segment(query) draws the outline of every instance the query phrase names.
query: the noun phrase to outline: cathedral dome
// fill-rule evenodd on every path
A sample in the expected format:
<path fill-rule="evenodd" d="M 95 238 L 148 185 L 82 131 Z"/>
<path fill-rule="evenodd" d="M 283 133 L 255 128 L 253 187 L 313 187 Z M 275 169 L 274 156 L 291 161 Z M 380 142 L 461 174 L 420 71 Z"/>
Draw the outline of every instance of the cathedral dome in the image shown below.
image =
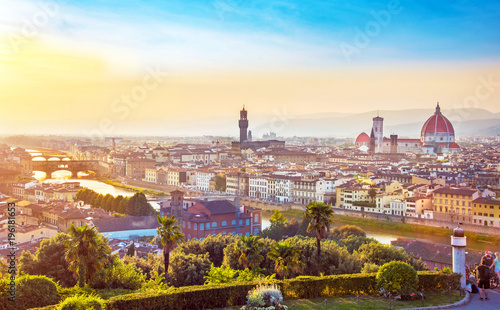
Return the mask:
<path fill-rule="evenodd" d="M 369 143 L 370 141 L 370 137 L 364 132 L 360 133 L 356 139 L 355 143 Z"/>
<path fill-rule="evenodd" d="M 454 129 L 450 121 L 441 113 L 440 108 L 438 102 L 435 112 L 424 124 L 421 131 L 421 142 L 423 143 L 424 153 L 447 153 L 449 148 L 455 141 L 455 134 Z"/>
<path fill-rule="evenodd" d="M 445 116 L 441 114 L 439 104 L 438 102 L 435 113 L 425 122 L 422 128 L 421 135 L 423 137 L 427 134 L 443 133 L 448 134 L 454 134 L 454 129 L 451 123 Z"/>

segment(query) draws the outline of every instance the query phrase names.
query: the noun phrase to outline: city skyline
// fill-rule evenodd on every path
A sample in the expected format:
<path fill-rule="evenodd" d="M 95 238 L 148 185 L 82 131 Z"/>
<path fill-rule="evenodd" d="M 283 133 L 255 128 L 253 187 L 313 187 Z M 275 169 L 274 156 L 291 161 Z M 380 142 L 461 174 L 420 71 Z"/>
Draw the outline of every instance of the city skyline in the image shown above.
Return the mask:
<path fill-rule="evenodd" d="M 161 134 L 165 129 L 155 124 L 160 120 L 172 125 L 164 135 L 183 134 L 182 126 L 198 127 L 200 134 L 210 130 L 212 134 L 237 135 L 237 128 L 215 132 L 207 119 L 235 119 L 243 104 L 251 110 L 249 129 L 280 115 L 296 116 L 325 113 L 360 113 L 379 110 L 433 109 L 438 100 L 444 111 L 477 108 L 500 113 L 500 56 L 499 19 L 500 5 L 494 2 L 426 3 L 411 1 L 361 1 L 355 4 L 288 1 L 249 4 L 242 1 L 219 0 L 206 3 L 201 2 L 123 1 L 92 1 L 3 1 L 0 28 L 0 104 L 2 108 L 0 134 L 25 133 L 63 133 L 84 135 L 99 130 L 106 135 L 140 133 Z"/>

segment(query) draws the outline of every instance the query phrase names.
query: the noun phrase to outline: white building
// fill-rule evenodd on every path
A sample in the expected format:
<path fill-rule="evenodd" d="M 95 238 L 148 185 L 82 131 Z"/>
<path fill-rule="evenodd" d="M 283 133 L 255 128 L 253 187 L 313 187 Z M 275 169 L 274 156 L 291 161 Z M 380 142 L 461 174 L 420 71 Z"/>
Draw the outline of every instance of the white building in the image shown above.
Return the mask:
<path fill-rule="evenodd" d="M 280 176 L 276 175 L 275 178 L 275 200 L 281 203 L 293 202 L 293 198 L 294 182 L 296 180 L 300 180 L 300 176 L 299 178 L 295 177 L 284 176 Z"/>
<path fill-rule="evenodd" d="M 249 197 L 252 198 L 264 199 L 267 200 L 269 195 L 268 194 L 268 178 L 267 176 L 257 175 L 251 175 L 253 176 L 249 176 Z"/>
<path fill-rule="evenodd" d="M 196 189 L 202 191 L 209 191 L 209 188 L 210 180 L 215 177 L 215 173 L 214 172 L 204 171 L 196 171 Z"/>
<path fill-rule="evenodd" d="M 335 180 L 331 179 L 319 179 L 316 183 L 316 189 L 315 200 L 320 202 L 324 202 L 328 203 L 330 199 L 328 198 L 330 197 L 334 197 L 336 192 L 336 184 Z"/>

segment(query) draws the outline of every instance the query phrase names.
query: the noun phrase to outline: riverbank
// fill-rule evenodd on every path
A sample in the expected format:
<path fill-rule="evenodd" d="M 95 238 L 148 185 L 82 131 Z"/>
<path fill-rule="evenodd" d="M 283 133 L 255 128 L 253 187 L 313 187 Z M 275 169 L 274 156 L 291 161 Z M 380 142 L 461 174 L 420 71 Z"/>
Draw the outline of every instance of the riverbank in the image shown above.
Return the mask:
<path fill-rule="evenodd" d="M 97 176 L 99 177 L 95 177 L 95 180 L 119 188 L 129 191 L 134 192 L 140 192 L 146 195 L 151 196 L 168 196 L 168 194 L 167 193 L 146 188 L 137 187 L 124 184 L 120 182 L 103 177 Z"/>

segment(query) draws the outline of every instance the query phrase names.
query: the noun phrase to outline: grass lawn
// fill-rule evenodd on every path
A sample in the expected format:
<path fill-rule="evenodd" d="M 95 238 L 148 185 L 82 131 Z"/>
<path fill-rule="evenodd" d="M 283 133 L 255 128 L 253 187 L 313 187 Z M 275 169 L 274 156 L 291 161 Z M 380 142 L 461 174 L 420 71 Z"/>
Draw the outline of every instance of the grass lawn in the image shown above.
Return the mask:
<path fill-rule="evenodd" d="M 338 296 L 326 298 L 324 297 L 320 298 L 288 300 L 284 301 L 284 305 L 288 306 L 289 310 L 293 309 L 298 310 L 325 310 L 325 299 L 327 300 L 327 309 L 349 310 L 353 309 L 357 309 L 357 296 L 349 295 L 347 296 Z M 389 301 L 387 298 L 362 295 L 359 299 L 360 306 L 359 309 L 374 310 L 385 310 L 389 309 Z M 435 306 L 450 304 L 448 291 L 443 291 L 441 292 L 427 293 L 424 302 L 424 307 Z M 422 307 L 422 300 L 408 301 L 398 301 L 392 300 L 392 305 L 391 309 L 396 309 L 415 308 Z M 463 294 L 461 298 L 457 292 L 452 294 L 452 304 L 464 298 Z M 225 307 L 227 308 L 213 309 L 216 310 L 235 310 L 240 308 L 238 307 Z"/>

